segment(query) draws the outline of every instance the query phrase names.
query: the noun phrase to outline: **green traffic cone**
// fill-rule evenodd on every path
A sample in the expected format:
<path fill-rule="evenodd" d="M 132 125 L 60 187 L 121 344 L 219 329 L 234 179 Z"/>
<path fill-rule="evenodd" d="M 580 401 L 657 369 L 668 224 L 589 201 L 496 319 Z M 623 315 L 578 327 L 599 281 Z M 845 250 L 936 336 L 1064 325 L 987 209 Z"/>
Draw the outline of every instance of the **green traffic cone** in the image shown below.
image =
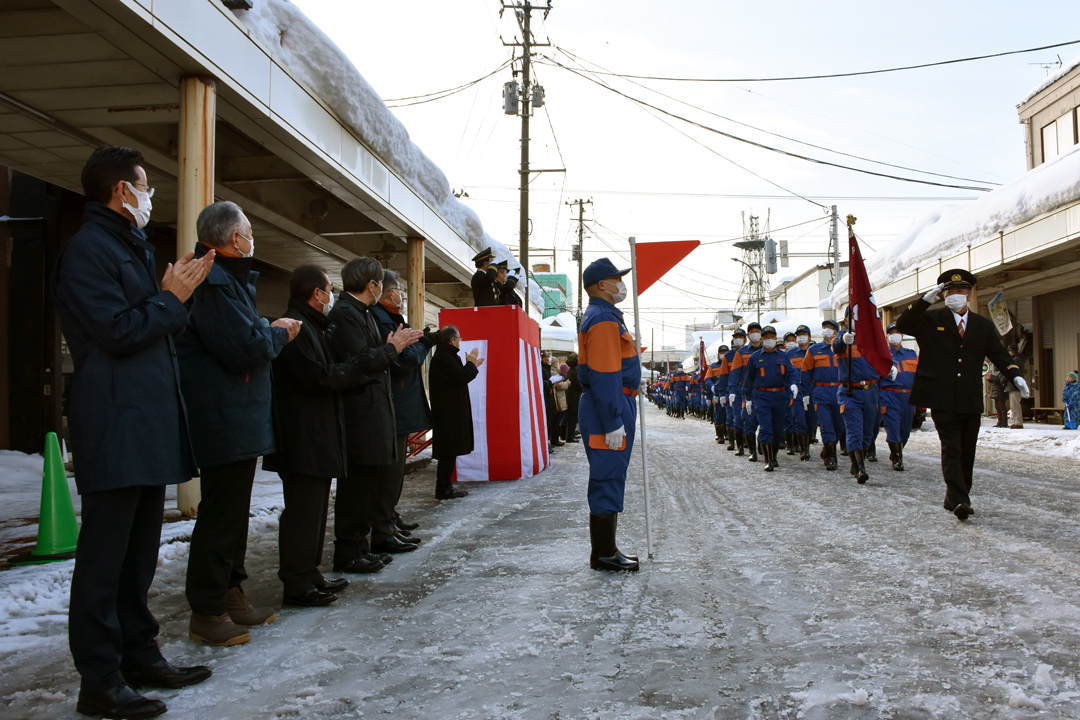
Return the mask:
<path fill-rule="evenodd" d="M 44 458 L 44 469 L 37 543 L 28 555 L 18 559 L 15 564 L 37 564 L 73 558 L 79 531 L 57 437 L 53 431 L 46 434 Z"/>

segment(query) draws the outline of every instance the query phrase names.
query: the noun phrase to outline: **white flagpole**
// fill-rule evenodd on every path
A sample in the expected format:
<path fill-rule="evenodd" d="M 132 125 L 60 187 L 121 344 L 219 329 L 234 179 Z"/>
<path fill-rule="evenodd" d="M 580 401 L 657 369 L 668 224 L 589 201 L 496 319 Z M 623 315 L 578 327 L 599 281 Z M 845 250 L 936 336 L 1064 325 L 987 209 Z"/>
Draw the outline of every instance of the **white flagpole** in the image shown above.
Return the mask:
<path fill-rule="evenodd" d="M 647 557 L 652 559 L 649 480 L 648 472 L 646 430 L 643 396 L 638 387 L 638 414 L 640 429 L 640 442 L 642 458 L 646 530 L 646 543 Z M 636 240 L 634 236 L 629 238 L 632 269 L 632 276 L 635 330 L 635 343 L 637 351 L 637 360 L 640 366 L 641 346 L 640 338 L 641 338 L 638 301 L 638 273 L 636 259 Z"/>

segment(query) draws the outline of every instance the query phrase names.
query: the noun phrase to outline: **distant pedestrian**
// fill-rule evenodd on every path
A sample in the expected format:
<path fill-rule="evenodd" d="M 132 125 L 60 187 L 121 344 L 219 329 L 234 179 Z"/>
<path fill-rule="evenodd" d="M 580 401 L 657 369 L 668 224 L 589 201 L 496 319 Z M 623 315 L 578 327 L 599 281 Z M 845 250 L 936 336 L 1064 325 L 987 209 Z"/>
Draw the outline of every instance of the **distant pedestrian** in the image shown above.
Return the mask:
<path fill-rule="evenodd" d="M 474 432 L 468 384 L 475 378 L 484 362 L 475 348 L 467 354 L 463 363 L 460 357 L 461 337 L 456 326 L 448 325 L 439 330 L 436 350 L 429 367 L 429 384 L 433 433 L 432 456 L 437 462 L 435 495 L 439 499 L 453 499 L 467 496 L 467 491 L 454 489 L 452 482 L 458 456 L 470 454 L 474 449 Z"/>
<path fill-rule="evenodd" d="M 1023 422 L 1022 393 L 1013 383 L 1007 383 L 1006 388 L 1009 398 L 1010 416 L 1009 429 L 1023 429 Z M 1013 364 L 1018 367 L 1020 376 L 1023 377 L 1025 370 L 1025 357 L 1018 352 L 1017 346 L 1011 344 L 1008 349 Z"/>
<path fill-rule="evenodd" d="M 579 360 L 577 354 L 571 354 L 567 360 L 568 369 L 567 378 L 570 387 L 566 390 L 567 400 L 567 421 L 565 433 L 565 443 L 578 443 L 578 418 L 579 406 L 582 389 L 578 376 L 578 364 Z"/>
<path fill-rule="evenodd" d="M 1008 428 L 1009 424 L 1008 420 L 1009 396 L 1005 386 L 1007 383 L 1007 378 L 998 371 L 997 368 L 993 368 L 985 375 L 989 385 L 989 396 L 995 405 L 995 410 L 998 418 L 994 428 Z"/>
<path fill-rule="evenodd" d="M 1065 405 L 1063 422 L 1065 429 L 1077 429 L 1080 424 L 1080 384 L 1077 371 L 1073 371 L 1067 374 L 1062 399 Z"/>

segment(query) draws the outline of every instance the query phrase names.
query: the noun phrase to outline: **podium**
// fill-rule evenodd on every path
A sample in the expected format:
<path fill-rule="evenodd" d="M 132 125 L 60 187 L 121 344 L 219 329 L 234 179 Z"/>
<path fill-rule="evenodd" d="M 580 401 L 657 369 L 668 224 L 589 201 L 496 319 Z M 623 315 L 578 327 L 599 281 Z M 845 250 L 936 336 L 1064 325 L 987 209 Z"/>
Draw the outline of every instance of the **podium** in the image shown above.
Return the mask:
<path fill-rule="evenodd" d="M 527 316 L 519 306 L 476 307 L 438 310 L 439 328 L 454 324 L 461 333 L 461 359 L 475 347 L 485 361 L 479 369 L 478 375 L 469 385 L 474 433 L 474 452 L 457 459 L 455 480 L 463 481 L 512 480 L 534 476 L 549 466 L 547 425 L 541 374 L 539 325 Z"/>

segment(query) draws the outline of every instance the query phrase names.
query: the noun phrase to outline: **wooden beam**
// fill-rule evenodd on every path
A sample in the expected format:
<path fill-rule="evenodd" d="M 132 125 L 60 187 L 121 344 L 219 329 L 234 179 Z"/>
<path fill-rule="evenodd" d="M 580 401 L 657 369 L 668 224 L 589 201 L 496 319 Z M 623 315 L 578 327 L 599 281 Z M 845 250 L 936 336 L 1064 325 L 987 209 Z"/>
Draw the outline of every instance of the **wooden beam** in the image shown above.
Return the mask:
<path fill-rule="evenodd" d="M 417 329 L 422 329 L 424 322 L 425 283 L 424 238 L 409 237 L 407 241 L 408 263 L 407 277 L 408 293 L 408 321 L 410 326 Z"/>

